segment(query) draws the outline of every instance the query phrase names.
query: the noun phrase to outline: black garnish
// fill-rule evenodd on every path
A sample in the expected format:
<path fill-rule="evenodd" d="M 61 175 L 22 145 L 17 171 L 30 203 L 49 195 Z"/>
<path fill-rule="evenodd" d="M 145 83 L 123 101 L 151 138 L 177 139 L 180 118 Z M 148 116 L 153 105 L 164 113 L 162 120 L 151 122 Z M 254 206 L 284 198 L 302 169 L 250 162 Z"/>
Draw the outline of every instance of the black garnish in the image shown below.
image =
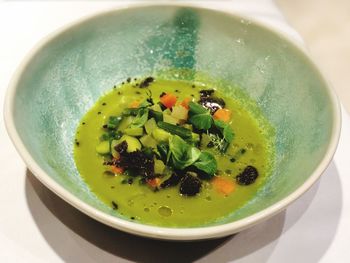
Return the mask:
<path fill-rule="evenodd" d="M 211 97 L 212 95 L 215 91 L 216 90 L 211 89 L 209 90 L 200 90 L 199 93 L 200 93 L 200 97 L 203 98 Z"/>
<path fill-rule="evenodd" d="M 108 127 L 108 125 L 106 124 L 102 126 L 102 128 L 107 129 Z"/>
<path fill-rule="evenodd" d="M 124 83 L 126 82 L 122 82 L 122 85 L 126 84 Z"/>
<path fill-rule="evenodd" d="M 181 92 L 180 91 L 176 89 L 175 92 L 177 93 Z"/>
<path fill-rule="evenodd" d="M 107 104 L 104 102 L 101 104 L 104 106 Z"/>
<path fill-rule="evenodd" d="M 225 102 L 223 99 L 215 97 L 201 97 L 199 101 L 199 105 L 200 104 L 204 107 L 210 110 L 211 114 L 215 113 L 217 110 L 225 107 Z"/>
<path fill-rule="evenodd" d="M 82 125 L 85 125 L 87 123 L 83 122 L 82 121 Z"/>
<path fill-rule="evenodd" d="M 166 188 L 170 187 L 175 186 L 180 182 L 181 178 L 181 176 L 174 172 L 173 172 L 170 177 L 170 178 L 166 180 L 160 184 L 160 188 Z"/>
<path fill-rule="evenodd" d="M 142 81 L 139 86 L 141 88 L 145 88 L 149 86 L 154 80 L 154 78 L 152 77 L 148 77 Z"/>
<path fill-rule="evenodd" d="M 101 114 L 100 110 L 97 114 L 101 115 L 99 114 Z"/>
<path fill-rule="evenodd" d="M 130 217 L 131 220 L 135 220 L 135 217 L 131 216 L 133 217 Z"/>
<path fill-rule="evenodd" d="M 211 114 L 215 113 L 217 110 L 225 107 L 225 102 L 223 99 L 215 97 L 214 94 L 215 90 L 211 89 L 209 90 L 203 90 L 199 91 L 200 95 L 200 99 L 198 103 L 202 105 L 204 107 L 210 110 Z"/>
<path fill-rule="evenodd" d="M 128 147 L 128 145 L 126 141 L 124 141 L 114 147 L 115 151 L 116 151 L 121 154 L 127 153 L 126 152 L 126 151 Z"/>
<path fill-rule="evenodd" d="M 112 205 L 114 210 L 117 210 L 118 209 L 118 205 L 113 201 L 112 200 Z"/>
<path fill-rule="evenodd" d="M 131 79 L 129 76 L 126 81 L 129 83 L 130 83 Z"/>
<path fill-rule="evenodd" d="M 246 152 L 246 149 L 242 148 L 241 150 L 240 148 L 240 153 L 243 154 Z"/>
<path fill-rule="evenodd" d="M 231 158 L 230 159 L 231 162 L 235 162 L 237 160 L 233 157 Z"/>
<path fill-rule="evenodd" d="M 131 178 L 130 177 L 127 181 L 127 182 L 129 185 L 133 184 L 133 179 Z"/>
<path fill-rule="evenodd" d="M 130 153 L 126 152 L 128 146 L 126 141 L 124 141 L 119 144 L 115 146 L 115 150 L 120 154 L 120 158 L 115 161 L 115 165 L 129 171 L 134 174 L 138 174 L 147 179 L 151 179 L 155 177 L 154 168 L 154 161 L 153 156 L 148 156 L 143 152 L 138 150 Z"/>
<path fill-rule="evenodd" d="M 249 185 L 255 182 L 255 181 L 259 175 L 257 170 L 255 167 L 251 166 L 247 166 L 240 174 L 236 176 L 236 182 L 240 185 Z"/>
<path fill-rule="evenodd" d="M 77 141 L 75 142 L 76 146 L 79 146 L 81 144 L 79 143 L 81 142 Z"/>
<path fill-rule="evenodd" d="M 159 97 L 161 98 L 162 97 L 167 94 L 164 92 L 162 92 Z"/>
<path fill-rule="evenodd" d="M 119 90 L 117 94 L 120 95 L 122 94 Z"/>
<path fill-rule="evenodd" d="M 201 189 L 202 184 L 200 179 L 198 179 L 198 178 L 188 174 L 186 174 L 184 178 L 181 180 L 180 187 L 180 193 L 183 195 L 189 196 L 193 196 L 199 193 Z"/>
<path fill-rule="evenodd" d="M 116 85 L 115 86 L 114 84 L 113 89 L 116 89 Z"/>

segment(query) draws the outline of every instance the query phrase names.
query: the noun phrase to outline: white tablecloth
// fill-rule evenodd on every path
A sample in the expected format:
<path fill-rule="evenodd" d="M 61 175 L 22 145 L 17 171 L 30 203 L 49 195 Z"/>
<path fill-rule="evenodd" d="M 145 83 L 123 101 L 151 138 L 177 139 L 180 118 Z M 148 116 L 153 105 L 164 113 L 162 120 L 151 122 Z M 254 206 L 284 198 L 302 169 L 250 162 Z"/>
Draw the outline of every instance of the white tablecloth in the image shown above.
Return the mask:
<path fill-rule="evenodd" d="M 319 181 L 305 194 L 285 211 L 258 225 L 230 237 L 208 241 L 180 243 L 150 240 L 129 235 L 110 228 L 91 219 L 70 206 L 44 187 L 27 169 L 12 145 L 6 133 L 3 121 L 0 121 L 0 209 L 0 262 L 123 262 L 137 261 L 148 262 L 277 262 L 350 262 L 350 170 L 349 166 L 350 124 L 350 117 L 343 110 L 343 120 L 341 140 L 334 159 Z M 3 101 L 6 88 L 12 74 L 27 51 L 41 38 L 55 29 L 67 23 L 94 12 L 121 5 L 129 5 L 128 1 L 114 2 L 70 2 L 0 2 L 0 100 Z M 273 26 L 302 45 L 300 37 L 286 25 L 277 9 L 269 0 L 239 0 L 233 1 L 211 2 L 205 1 L 205 5 L 215 8 L 224 8 L 251 16 Z"/>

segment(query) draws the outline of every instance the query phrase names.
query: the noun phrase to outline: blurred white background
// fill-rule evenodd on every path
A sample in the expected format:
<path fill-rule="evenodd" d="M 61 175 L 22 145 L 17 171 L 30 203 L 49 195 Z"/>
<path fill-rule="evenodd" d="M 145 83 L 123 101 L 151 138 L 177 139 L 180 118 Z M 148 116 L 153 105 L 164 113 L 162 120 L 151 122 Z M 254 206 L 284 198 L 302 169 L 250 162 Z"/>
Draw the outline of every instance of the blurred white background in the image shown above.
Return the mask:
<path fill-rule="evenodd" d="M 301 34 L 312 56 L 335 89 L 338 95 L 348 112 L 350 112 L 350 0 L 275 0 L 275 2 L 281 10 L 290 24 Z"/>

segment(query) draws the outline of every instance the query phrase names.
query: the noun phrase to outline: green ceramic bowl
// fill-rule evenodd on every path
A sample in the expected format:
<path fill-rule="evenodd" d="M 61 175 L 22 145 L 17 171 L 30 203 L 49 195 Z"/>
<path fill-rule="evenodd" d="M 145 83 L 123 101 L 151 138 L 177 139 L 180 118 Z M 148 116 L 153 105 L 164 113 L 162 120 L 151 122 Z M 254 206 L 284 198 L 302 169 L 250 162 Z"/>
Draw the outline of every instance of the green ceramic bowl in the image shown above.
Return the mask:
<path fill-rule="evenodd" d="M 315 66 L 297 45 L 279 34 L 259 24 L 231 14 L 191 6 L 169 5 L 143 5 L 130 8 L 114 10 L 96 15 L 73 24 L 47 37 L 30 53 L 18 70 L 10 84 L 5 105 L 5 118 L 8 131 L 17 149 L 30 169 L 40 181 L 62 198 L 86 214 L 112 227 L 134 234 L 161 239 L 188 240 L 211 238 L 232 234 L 270 217 L 283 209 L 308 189 L 320 176 L 331 160 L 337 146 L 340 129 L 340 110 L 336 97 Z M 276 158 L 274 171 L 253 200 L 218 225 L 193 228 L 164 228 L 130 222 L 118 217 L 111 209 L 98 200 L 78 174 L 73 157 L 73 140 L 79 120 L 101 95 L 128 76 L 164 75 L 172 78 L 201 80 L 203 75 L 226 84 L 222 87 L 227 94 L 233 94 L 238 90 L 256 102 L 276 131 Z M 186 75 L 180 72 L 193 72 Z"/>

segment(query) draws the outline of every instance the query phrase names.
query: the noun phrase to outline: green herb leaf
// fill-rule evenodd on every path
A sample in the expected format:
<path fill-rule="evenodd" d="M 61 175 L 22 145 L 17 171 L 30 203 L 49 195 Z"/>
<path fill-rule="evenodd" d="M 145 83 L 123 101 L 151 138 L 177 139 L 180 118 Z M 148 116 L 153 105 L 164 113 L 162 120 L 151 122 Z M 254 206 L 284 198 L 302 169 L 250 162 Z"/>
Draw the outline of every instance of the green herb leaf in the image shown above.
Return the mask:
<path fill-rule="evenodd" d="M 196 128 L 200 130 L 209 130 L 213 122 L 213 120 L 209 110 L 206 109 L 197 103 L 191 102 L 189 104 L 189 116 L 190 114 L 189 122 Z"/>
<path fill-rule="evenodd" d="M 138 128 L 143 127 L 146 122 L 147 122 L 148 118 L 148 116 L 149 110 L 145 108 L 141 108 L 138 113 L 136 117 L 133 120 L 130 126 L 130 128 Z"/>
<path fill-rule="evenodd" d="M 217 164 L 216 160 L 213 155 L 208 152 L 201 152 L 201 153 L 198 159 L 193 165 L 194 166 L 198 169 L 202 171 L 211 176 L 215 174 L 217 170 Z"/>
<path fill-rule="evenodd" d="M 171 152 L 171 156 L 173 163 L 174 167 L 178 169 L 183 169 L 188 166 L 194 163 L 199 157 L 201 153 L 199 149 L 188 144 L 180 137 L 176 135 L 174 135 L 169 141 L 169 148 Z"/>
<path fill-rule="evenodd" d="M 204 114 L 208 112 L 208 110 L 202 106 L 198 104 L 191 101 L 190 101 L 188 105 L 189 105 L 189 111 L 194 114 Z"/>
<path fill-rule="evenodd" d="M 219 120 L 215 120 L 214 122 L 215 126 L 219 129 L 222 134 L 224 139 L 229 143 L 231 143 L 234 137 L 234 134 L 230 125 L 224 122 Z"/>
<path fill-rule="evenodd" d="M 110 129 L 114 129 L 118 128 L 119 125 L 122 119 L 122 117 L 118 116 L 110 116 L 108 121 L 107 124 L 107 128 Z"/>

